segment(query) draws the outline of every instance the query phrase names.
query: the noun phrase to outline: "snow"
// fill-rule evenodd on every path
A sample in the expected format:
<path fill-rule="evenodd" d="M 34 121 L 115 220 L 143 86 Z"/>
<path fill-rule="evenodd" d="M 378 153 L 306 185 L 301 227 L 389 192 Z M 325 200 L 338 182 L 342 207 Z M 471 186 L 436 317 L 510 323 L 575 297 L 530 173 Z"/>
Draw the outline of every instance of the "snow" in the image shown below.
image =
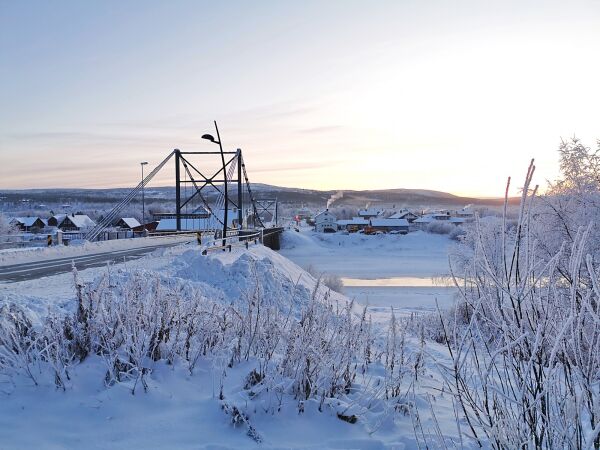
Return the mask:
<path fill-rule="evenodd" d="M 442 283 L 433 283 L 431 278 L 440 278 L 448 275 L 448 248 L 453 244 L 447 236 L 427 233 L 423 231 L 412 232 L 406 235 L 366 235 L 359 233 L 345 233 L 327 234 L 315 233 L 304 227 L 301 232 L 285 231 L 282 240 L 282 248 L 280 253 L 304 268 L 311 267 L 320 273 L 334 274 L 351 282 L 343 289 L 346 295 L 357 300 L 362 305 L 369 305 L 370 312 L 374 314 L 374 318 L 381 321 L 387 320 L 392 307 L 399 315 L 408 315 L 414 312 L 435 311 L 437 300 L 442 308 L 450 308 L 454 302 L 455 289 Z M 391 283 L 395 279 L 412 279 L 410 284 Z M 371 280 L 379 282 L 356 283 L 355 280 Z M 420 279 L 420 283 L 415 283 L 414 279 Z"/>
<path fill-rule="evenodd" d="M 321 412 L 315 399 L 305 401 L 303 414 L 298 414 L 298 400 L 285 396 L 280 411 L 266 414 L 266 400 L 253 402 L 242 388 L 246 376 L 257 364 L 252 359 L 227 369 L 224 391 L 226 401 L 243 406 L 263 441 L 259 446 L 246 435 L 245 429 L 231 425 L 231 418 L 221 408 L 218 381 L 225 366 L 203 358 L 192 375 L 180 365 L 156 362 L 148 379 L 148 392 L 138 391 L 132 396 L 132 379 L 106 388 L 103 382 L 106 369 L 99 357 L 91 356 L 73 369 L 66 391 L 56 389 L 52 378 L 42 379 L 38 387 L 22 378 L 6 384 L 0 377 L 0 448 L 88 448 L 92 449 L 165 448 L 235 449 L 240 448 L 357 449 L 416 448 L 412 418 L 408 415 L 391 412 L 377 400 L 355 425 L 338 419 L 336 412 L 351 407 L 358 399 L 344 398 L 330 401 Z M 416 233 L 406 236 L 320 235 L 308 232 L 296 233 L 292 231 L 284 235 L 285 250 L 278 254 L 260 245 L 251 246 L 249 250 L 239 247 L 230 252 L 215 252 L 203 257 L 196 245 L 185 245 L 157 250 L 149 256 L 105 269 L 87 269 L 78 274 L 85 281 L 95 280 L 103 272 L 110 272 L 111 283 L 118 286 L 135 274 L 185 292 L 197 291 L 225 305 L 240 302 L 253 281 L 258 280 L 266 302 L 276 305 L 292 293 L 297 308 L 309 302 L 317 281 L 285 255 L 292 253 L 295 260 L 325 268 L 333 264 L 341 275 L 353 277 L 412 276 L 422 279 L 445 273 L 444 254 L 449 242 L 445 237 Z M 76 305 L 71 273 L 47 278 L 0 286 L 0 302 L 17 302 L 28 307 L 39 324 L 50 311 L 75 311 Z M 451 403 L 441 398 L 436 406 L 437 418 L 446 430 L 454 421 Z M 427 414 L 428 404 L 421 399 L 417 403 L 426 432 L 433 437 L 433 423 Z M 383 374 L 381 365 L 375 364 L 365 383 L 374 383 Z M 445 356 L 443 348 L 433 343 L 430 350 L 442 361 Z M 333 302 L 344 304 L 349 300 L 340 294 L 332 293 Z M 78 248 L 82 252 L 95 251 L 98 246 L 94 244 Z M 110 247 L 122 241 L 100 243 Z M 23 252 L 16 252 L 10 256 L 18 259 Z M 402 302 L 408 303 L 408 296 L 404 294 Z"/>

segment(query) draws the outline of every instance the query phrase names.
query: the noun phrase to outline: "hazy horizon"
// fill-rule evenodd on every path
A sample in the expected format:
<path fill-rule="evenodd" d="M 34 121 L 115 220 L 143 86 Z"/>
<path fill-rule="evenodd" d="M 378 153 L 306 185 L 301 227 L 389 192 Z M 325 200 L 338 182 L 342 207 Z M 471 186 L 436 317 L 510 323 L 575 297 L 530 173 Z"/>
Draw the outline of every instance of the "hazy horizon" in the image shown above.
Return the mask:
<path fill-rule="evenodd" d="M 532 157 L 536 159 L 538 183 L 558 176 L 558 147 L 561 138 L 578 137 L 590 147 L 600 135 L 596 107 L 600 102 L 598 83 L 600 44 L 600 3 L 591 1 L 559 2 L 452 2 L 384 1 L 371 5 L 356 1 L 228 3 L 188 2 L 0 2 L 0 101 L 5 107 L 0 110 L 0 189 L 73 188 L 109 188 L 134 186 L 139 181 L 139 161 L 147 160 L 152 168 L 174 148 L 185 150 L 214 148 L 199 136 L 213 132 L 212 120 L 217 119 L 226 149 L 243 148 L 251 181 L 286 187 L 326 190 L 426 189 L 479 198 L 502 197 L 508 175 L 517 188 Z M 170 174 L 157 178 L 153 184 L 169 184 Z"/>

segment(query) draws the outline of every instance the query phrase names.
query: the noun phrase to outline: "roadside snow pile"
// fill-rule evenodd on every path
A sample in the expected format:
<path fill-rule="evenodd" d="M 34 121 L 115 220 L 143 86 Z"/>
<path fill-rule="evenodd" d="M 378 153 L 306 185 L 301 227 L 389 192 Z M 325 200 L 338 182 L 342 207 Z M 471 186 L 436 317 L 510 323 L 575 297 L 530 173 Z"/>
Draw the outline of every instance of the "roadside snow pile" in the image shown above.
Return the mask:
<path fill-rule="evenodd" d="M 179 259 L 174 262 L 174 276 L 183 279 L 216 287 L 222 291 L 222 297 L 229 302 L 238 303 L 245 300 L 245 296 L 250 292 L 257 290 L 265 304 L 271 306 L 288 308 L 288 299 L 292 300 L 296 305 L 305 304 L 310 301 L 313 289 L 317 288 L 320 296 L 324 296 L 326 290 L 322 286 L 317 287 L 317 280 L 287 259 L 263 247 L 255 247 L 249 252 L 236 252 L 223 254 L 208 258 L 193 250 L 185 252 Z M 334 294 L 336 300 L 343 303 L 347 301 L 344 297 Z"/>

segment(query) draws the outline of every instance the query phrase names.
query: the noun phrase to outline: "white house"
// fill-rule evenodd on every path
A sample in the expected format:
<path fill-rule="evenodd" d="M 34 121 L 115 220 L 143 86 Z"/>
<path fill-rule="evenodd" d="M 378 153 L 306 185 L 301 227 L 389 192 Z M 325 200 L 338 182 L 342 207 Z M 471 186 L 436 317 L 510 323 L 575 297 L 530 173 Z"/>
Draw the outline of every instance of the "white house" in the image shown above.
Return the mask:
<path fill-rule="evenodd" d="M 462 209 L 455 212 L 455 217 L 465 219 L 466 223 L 474 220 L 474 212 L 471 206 L 472 205 L 468 205 L 463 208 Z"/>
<path fill-rule="evenodd" d="M 367 220 L 371 218 L 380 216 L 382 212 L 382 211 L 372 208 L 365 209 L 361 210 L 358 211 L 358 216 L 362 218 Z"/>
<path fill-rule="evenodd" d="M 315 230 L 318 232 L 333 232 L 337 231 L 338 226 L 337 228 L 336 217 L 327 209 L 321 212 L 315 216 Z"/>
<path fill-rule="evenodd" d="M 57 227 L 63 231 L 76 231 L 83 232 L 91 230 L 95 226 L 95 222 L 86 215 L 82 214 L 72 214 L 64 217 Z"/>

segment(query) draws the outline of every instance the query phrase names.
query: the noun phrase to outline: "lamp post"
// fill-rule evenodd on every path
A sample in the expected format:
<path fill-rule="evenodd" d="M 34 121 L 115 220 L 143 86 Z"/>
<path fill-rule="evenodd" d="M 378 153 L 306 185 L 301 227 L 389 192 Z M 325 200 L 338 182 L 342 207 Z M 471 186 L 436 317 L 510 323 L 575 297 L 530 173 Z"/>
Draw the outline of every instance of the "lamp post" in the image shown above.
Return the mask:
<path fill-rule="evenodd" d="M 142 211 L 143 209 L 142 216 L 142 228 L 145 232 L 145 203 L 144 182 L 144 166 L 148 164 L 147 160 L 140 163 L 141 167 L 141 171 L 142 189 Z"/>
<path fill-rule="evenodd" d="M 219 145 L 223 168 L 224 190 L 224 199 L 225 197 L 224 205 L 225 209 L 224 210 L 223 233 L 223 238 L 222 243 L 224 247 L 226 244 L 227 233 L 228 213 L 228 192 L 227 173 L 225 165 L 225 159 L 222 144 L 216 120 L 214 123 L 217 135 L 217 141 L 213 136 L 209 134 L 204 134 L 202 138 L 210 141 Z"/>

